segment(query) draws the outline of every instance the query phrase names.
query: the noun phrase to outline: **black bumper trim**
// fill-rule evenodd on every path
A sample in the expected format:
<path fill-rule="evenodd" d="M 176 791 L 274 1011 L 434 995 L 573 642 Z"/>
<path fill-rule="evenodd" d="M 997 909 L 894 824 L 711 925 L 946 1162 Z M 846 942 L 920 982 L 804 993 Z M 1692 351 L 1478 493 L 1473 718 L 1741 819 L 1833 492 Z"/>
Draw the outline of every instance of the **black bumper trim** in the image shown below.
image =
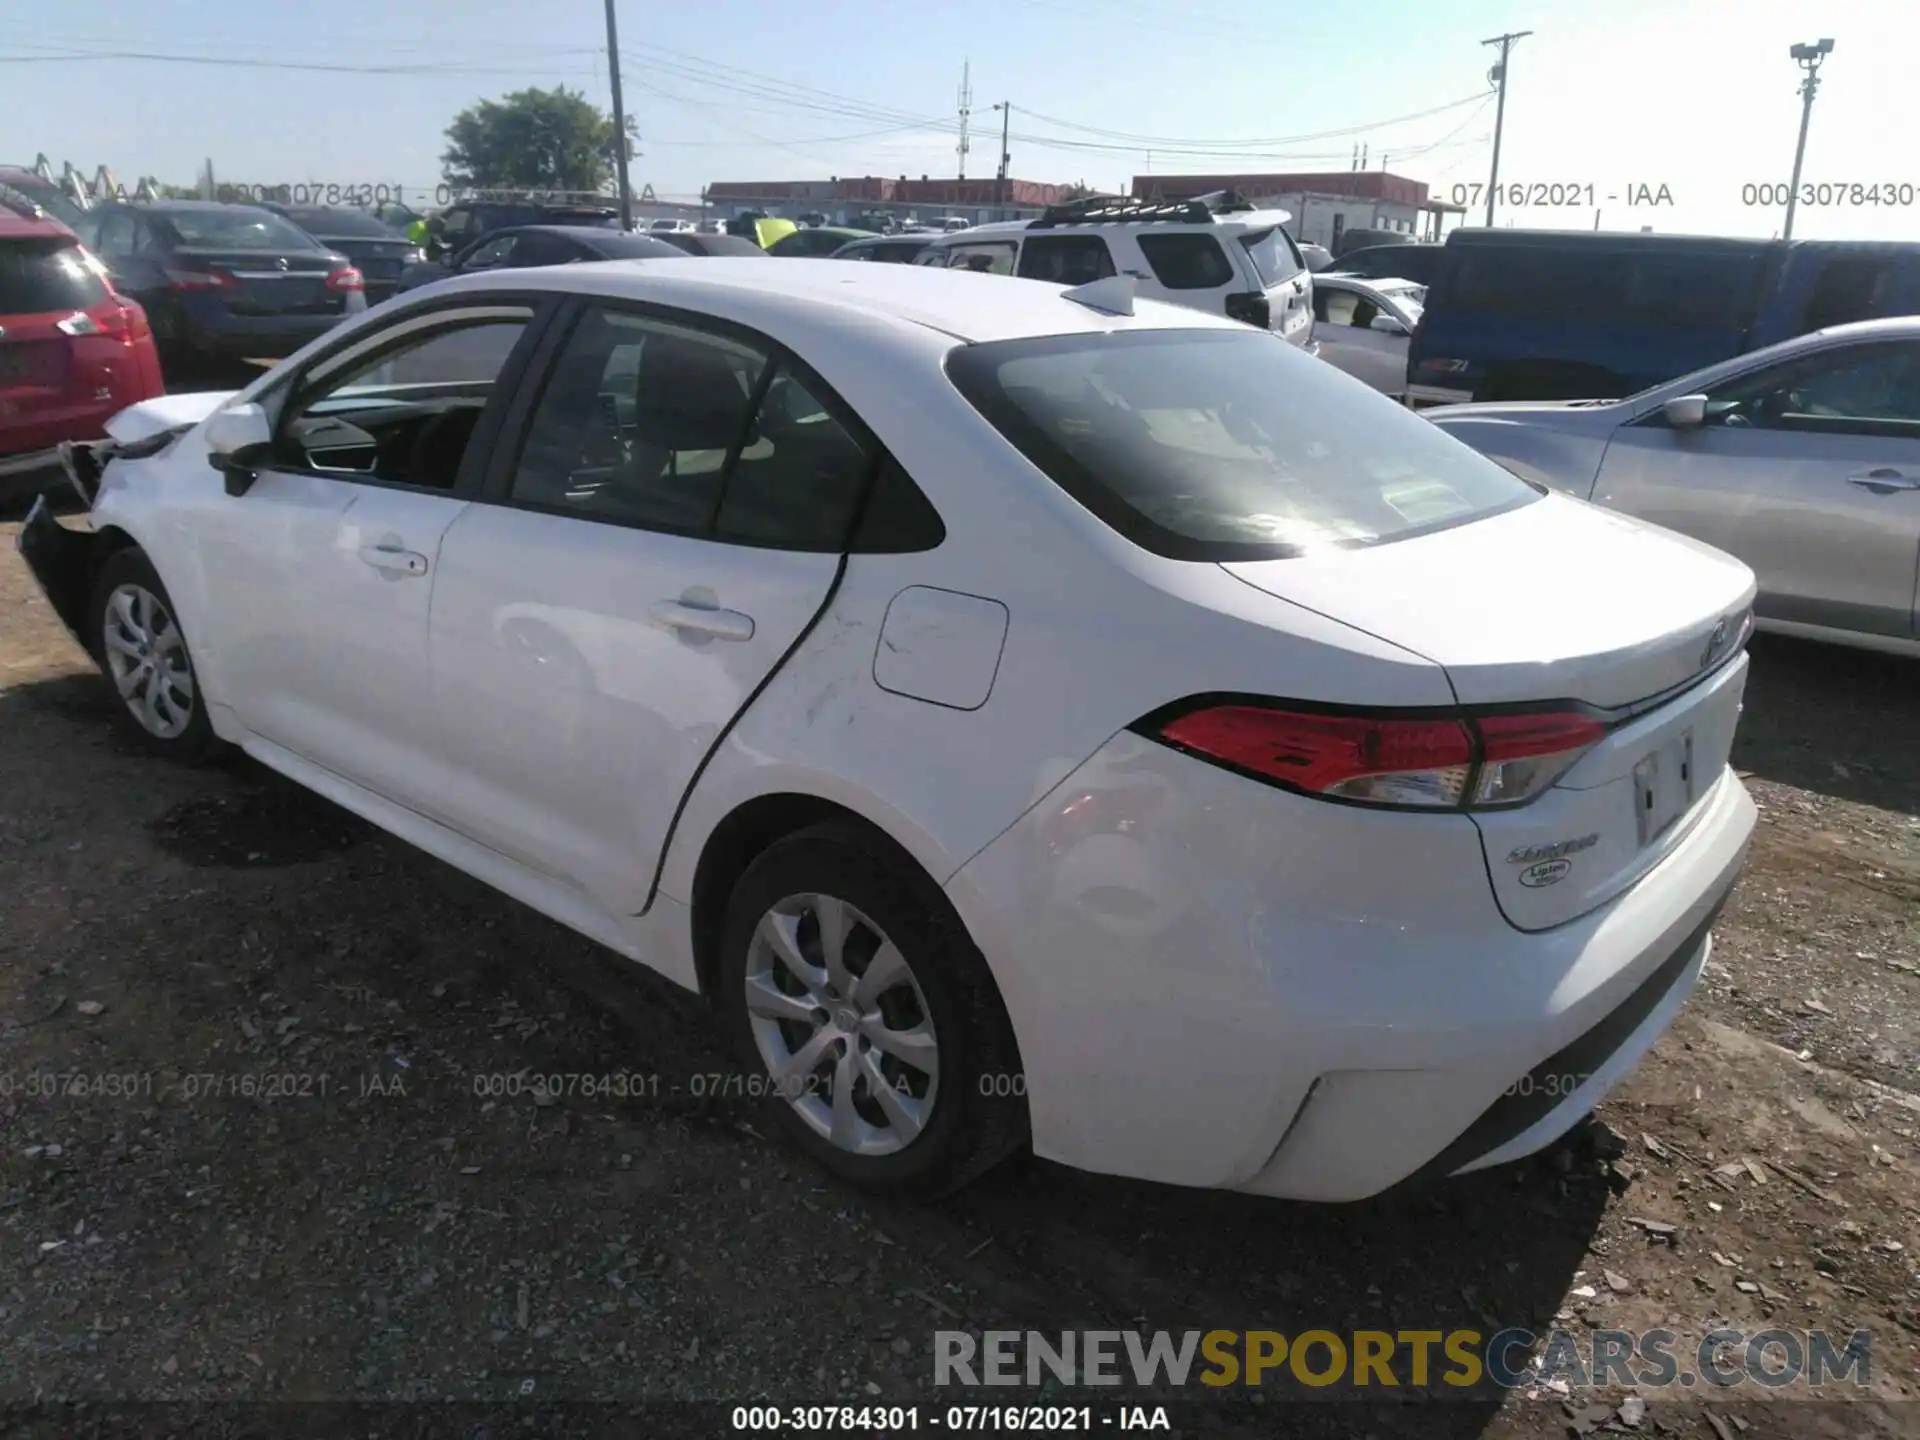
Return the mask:
<path fill-rule="evenodd" d="M 98 537 L 92 532 L 70 530 L 56 522 L 43 495 L 37 497 L 17 537 L 17 548 L 61 621 L 89 656 L 95 653 L 85 636 L 86 612 L 92 578 L 92 553 Z"/>
<path fill-rule="evenodd" d="M 1461 1135 L 1405 1182 L 1411 1184 L 1444 1177 L 1513 1141 L 1564 1102 L 1569 1092 L 1565 1077 L 1578 1077 L 1575 1087 L 1606 1064 L 1668 994 L 1700 952 L 1732 889 L 1729 885 L 1704 918 L 1668 958 L 1616 1008 L 1560 1050 L 1538 1064 L 1493 1103 Z"/>

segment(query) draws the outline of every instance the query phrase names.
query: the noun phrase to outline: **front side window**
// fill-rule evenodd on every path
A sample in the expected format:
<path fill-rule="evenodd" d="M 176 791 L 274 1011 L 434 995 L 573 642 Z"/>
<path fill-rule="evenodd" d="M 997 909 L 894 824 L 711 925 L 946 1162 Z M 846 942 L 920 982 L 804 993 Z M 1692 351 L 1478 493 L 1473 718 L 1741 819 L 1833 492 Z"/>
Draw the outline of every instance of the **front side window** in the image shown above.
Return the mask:
<path fill-rule="evenodd" d="M 451 322 L 414 334 L 327 375 L 294 402 L 282 419 L 276 448 L 284 464 L 366 480 L 443 491 L 454 489 L 470 437 L 500 375 L 532 316 Z"/>
<path fill-rule="evenodd" d="M 1731 380 L 1709 393 L 1707 423 L 1721 427 L 1895 435 L 1920 439 L 1920 345 L 1898 342 L 1860 345 L 1821 353 Z"/>
<path fill-rule="evenodd" d="M 982 273 L 1013 275 L 1017 246 L 1009 243 L 958 246 L 951 247 L 948 252 L 948 267 Z"/>
<path fill-rule="evenodd" d="M 746 439 L 750 403 L 770 357 L 764 349 L 718 334 L 650 317 L 598 308 L 586 312 L 562 349 L 528 428 L 510 491 L 514 502 L 554 512 L 688 534 L 708 534 L 721 498 L 723 476 L 730 453 Z"/>
<path fill-rule="evenodd" d="M 1032 236 L 1027 239 L 1019 257 L 1018 272 L 1021 276 L 1069 286 L 1083 285 L 1115 274 L 1116 270 L 1105 240 L 1097 235 L 1071 235 L 1067 236 Z"/>
<path fill-rule="evenodd" d="M 1415 414 L 1266 334 L 1236 330 L 1180 329 L 995 342 L 959 348 L 948 356 L 948 374 L 962 394 L 1040 470 L 1113 529 L 1147 550 L 1176 559 L 1218 561 L 1279 558 L 1317 547 L 1377 544 L 1482 518 L 1539 499 L 1537 491 Z"/>
<path fill-rule="evenodd" d="M 123 213 L 107 214 L 99 223 L 95 248 L 102 257 L 119 258 L 129 256 L 134 252 L 135 228 L 133 218 Z"/>
<path fill-rule="evenodd" d="M 1159 282 L 1169 290 L 1217 289 L 1234 281 L 1236 272 L 1213 234 L 1200 232 L 1173 232 L 1157 234 L 1140 233 L 1138 243 Z"/>
<path fill-rule="evenodd" d="M 477 270 L 499 268 L 508 264 L 513 258 L 522 238 L 515 234 L 507 234 L 481 243 L 461 261 L 459 268 L 463 270 Z"/>

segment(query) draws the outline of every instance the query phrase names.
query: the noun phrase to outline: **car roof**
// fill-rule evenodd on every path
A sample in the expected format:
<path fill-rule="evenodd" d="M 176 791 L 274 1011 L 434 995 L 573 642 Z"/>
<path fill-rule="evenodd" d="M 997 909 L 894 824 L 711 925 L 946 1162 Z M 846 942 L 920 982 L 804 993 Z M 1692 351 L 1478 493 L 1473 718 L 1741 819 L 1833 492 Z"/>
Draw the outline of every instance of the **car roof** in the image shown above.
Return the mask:
<path fill-rule="evenodd" d="M 644 299 L 719 314 L 773 333 L 799 320 L 831 329 L 837 315 L 858 312 L 941 333 L 968 343 L 1080 333 L 1194 328 L 1246 330 L 1242 323 L 1195 309 L 1141 299 L 1133 317 L 1111 315 L 1069 300 L 1061 287 L 1048 283 L 932 267 L 824 265 L 807 258 L 714 257 L 697 266 L 657 265 L 648 260 L 608 261 L 512 272 L 512 287 Z M 434 287 L 438 296 L 497 289 L 506 281 L 484 273 L 453 278 Z"/>

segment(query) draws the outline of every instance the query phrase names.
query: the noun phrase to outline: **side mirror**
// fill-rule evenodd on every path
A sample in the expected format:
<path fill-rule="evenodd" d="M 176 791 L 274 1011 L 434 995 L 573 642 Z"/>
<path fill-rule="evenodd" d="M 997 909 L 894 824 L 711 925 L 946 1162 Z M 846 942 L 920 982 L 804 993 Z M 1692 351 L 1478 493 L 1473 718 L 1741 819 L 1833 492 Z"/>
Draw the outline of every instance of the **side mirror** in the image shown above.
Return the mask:
<path fill-rule="evenodd" d="M 257 470 L 272 457 L 271 429 L 264 411 L 257 403 L 243 403 L 217 412 L 207 420 L 203 432 L 209 463 L 225 475 L 227 494 L 236 496 L 245 494 L 255 480 Z"/>
<path fill-rule="evenodd" d="M 1705 423 L 1708 399 L 1705 394 L 1690 394 L 1670 398 L 1663 403 L 1662 411 L 1669 425 L 1676 429 L 1698 428 Z"/>
<path fill-rule="evenodd" d="M 1368 327 L 1373 331 L 1395 335 L 1406 335 L 1410 333 L 1405 325 L 1397 318 L 1388 314 L 1376 315 Z"/>

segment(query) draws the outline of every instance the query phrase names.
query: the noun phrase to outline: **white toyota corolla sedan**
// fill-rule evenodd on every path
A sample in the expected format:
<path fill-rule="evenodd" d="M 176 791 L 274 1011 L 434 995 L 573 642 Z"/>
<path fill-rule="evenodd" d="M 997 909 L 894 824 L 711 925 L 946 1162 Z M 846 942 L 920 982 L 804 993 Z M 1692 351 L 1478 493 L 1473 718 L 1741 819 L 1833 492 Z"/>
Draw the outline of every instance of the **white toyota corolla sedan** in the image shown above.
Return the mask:
<path fill-rule="evenodd" d="M 1331 1201 L 1524 1156 L 1566 1132 L 1637 1062 L 1694 987 L 1756 816 L 1728 761 L 1746 675 L 1752 572 L 1709 547 L 1529 485 L 1333 367 L 1237 322 L 1134 299 L 1126 276 L 1075 289 L 929 268 L 725 260 L 594 264 L 473 276 L 434 286 L 342 325 L 236 394 L 169 396 L 120 415 L 110 443 L 68 457 L 91 511 L 82 529 L 35 510 L 20 543 L 54 605 L 116 686 L 134 734 L 184 758 L 227 744 L 712 1001 L 772 1122 L 839 1175 L 875 1187 L 947 1188 L 1017 1147 L 1098 1172 Z"/>

